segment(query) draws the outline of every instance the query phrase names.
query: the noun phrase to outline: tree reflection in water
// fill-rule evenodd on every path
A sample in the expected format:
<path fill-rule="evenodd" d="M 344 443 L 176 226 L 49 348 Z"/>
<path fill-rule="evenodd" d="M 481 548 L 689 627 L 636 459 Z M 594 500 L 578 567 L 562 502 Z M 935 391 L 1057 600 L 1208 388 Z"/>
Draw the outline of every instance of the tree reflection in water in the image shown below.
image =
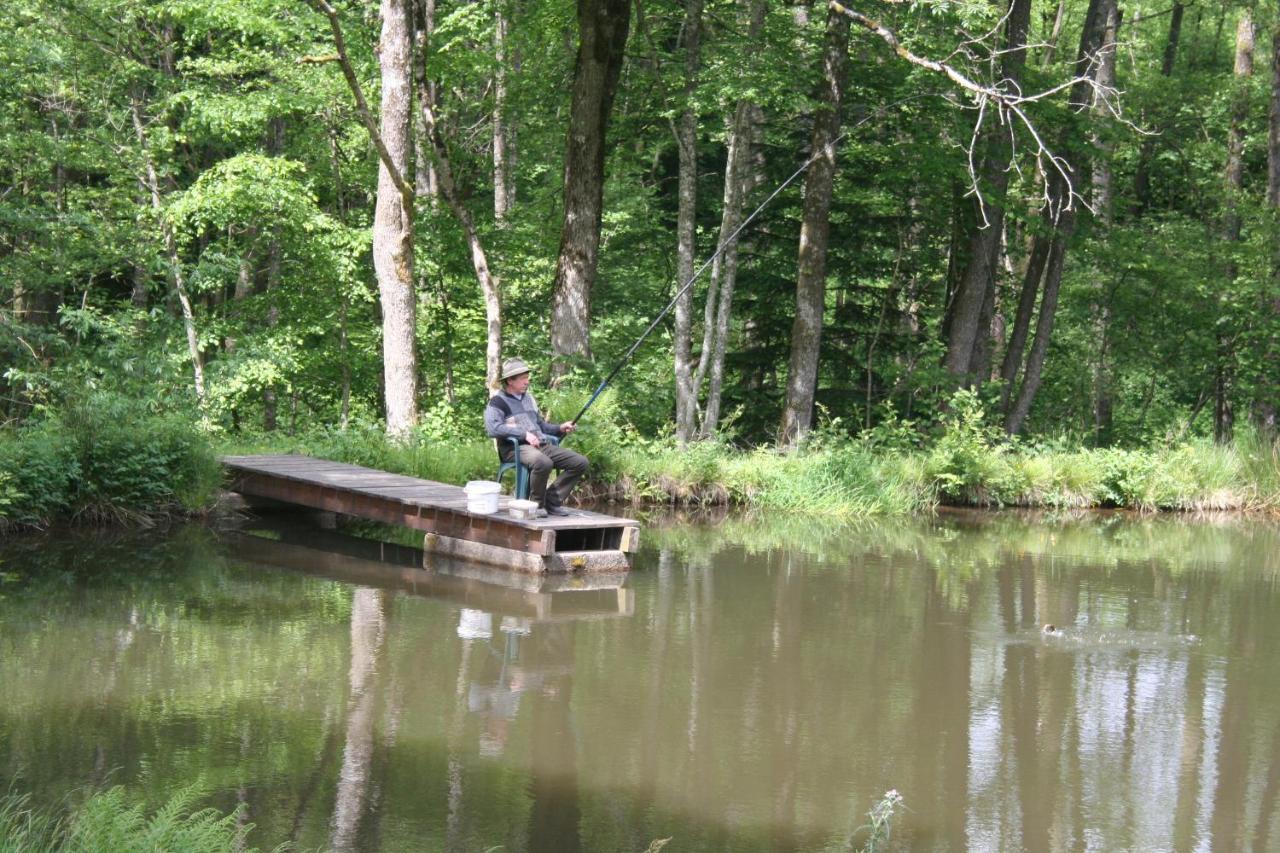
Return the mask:
<path fill-rule="evenodd" d="M 1262 522 L 1065 516 L 1035 519 L 962 515 L 828 527 L 730 518 L 712 526 L 653 523 L 630 577 L 544 579 L 444 565 L 424 570 L 420 551 L 342 539 L 320 530 L 227 538 L 230 557 L 199 532 L 103 546 L 88 539 L 11 544 L 0 553 L 8 579 L 0 597 L 0 683 L 9 686 L 0 716 L 0 760 L 8 782 L 51 803 L 88 779 L 125 783 L 153 802 L 196 777 L 207 778 L 219 809 L 244 802 L 263 848 L 290 837 L 303 849 L 641 850 L 660 837 L 682 850 L 815 851 L 846 845 L 884 790 L 897 788 L 910 808 L 895 822 L 894 842 L 926 849 L 1270 849 L 1280 831 L 1280 596 L 1280 531 Z"/>

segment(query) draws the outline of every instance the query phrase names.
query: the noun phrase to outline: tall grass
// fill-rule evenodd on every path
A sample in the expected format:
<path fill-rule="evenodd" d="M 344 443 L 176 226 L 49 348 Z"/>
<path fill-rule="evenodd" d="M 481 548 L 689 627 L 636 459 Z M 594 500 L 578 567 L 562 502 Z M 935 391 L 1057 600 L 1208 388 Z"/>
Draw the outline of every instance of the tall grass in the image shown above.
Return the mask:
<path fill-rule="evenodd" d="M 390 441 L 381 428 L 373 424 L 356 424 L 344 430 L 332 429 L 292 436 L 276 433 L 221 443 L 218 449 L 221 455 L 264 453 L 294 453 L 336 460 L 395 473 L 443 482 L 460 484 L 473 479 L 493 479 L 499 465 L 493 441 L 475 438 L 436 440 L 416 435 L 402 441 Z"/>
<path fill-rule="evenodd" d="M 1280 511 L 1280 440 L 1270 440 L 1253 432 L 1246 432 L 1239 437 L 1236 444 L 1246 478 L 1253 484 L 1255 491 L 1255 499 L 1259 507 L 1273 511 Z"/>
<path fill-rule="evenodd" d="M 1072 449 L 1027 447 L 988 432 L 960 426 L 923 449 L 888 449 L 864 440 L 821 440 L 788 453 L 766 448 L 743 451 L 711 440 L 680 447 L 671 438 L 647 439 L 623 432 L 602 437 L 585 431 L 569 443 L 590 457 L 592 467 L 578 497 L 646 504 L 670 504 L 695 507 L 730 504 L 789 514 L 841 518 L 914 513 L 942 504 L 988 507 L 1035 507 L 1073 509 L 1116 507 L 1145 511 L 1187 511 L 1280 508 L 1280 452 L 1264 442 L 1223 446 L 1200 440 L 1166 450 Z M 476 439 L 388 441 L 379 429 L 366 427 L 224 447 L 225 452 L 298 452 L 450 483 L 493 478 L 498 464 L 492 442 Z"/>

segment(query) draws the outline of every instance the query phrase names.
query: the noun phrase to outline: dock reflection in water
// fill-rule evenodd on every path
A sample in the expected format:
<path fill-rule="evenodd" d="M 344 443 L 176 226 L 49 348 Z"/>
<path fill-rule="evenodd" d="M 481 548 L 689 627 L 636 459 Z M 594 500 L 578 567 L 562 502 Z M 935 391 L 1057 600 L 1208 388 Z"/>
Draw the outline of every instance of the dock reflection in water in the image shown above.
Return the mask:
<path fill-rule="evenodd" d="M 353 592 L 350 683 L 346 736 L 329 842 L 333 850 L 360 850 L 368 841 L 360 826 L 375 805 L 371 772 L 378 672 L 385 670 L 386 590 L 458 604 L 456 634 L 462 642 L 453 719 L 448 732 L 449 811 L 445 829 L 446 849 L 468 849 L 463 813 L 466 754 L 474 751 L 480 758 L 506 760 L 511 729 L 523 703 L 530 703 L 530 755 L 515 759 L 530 772 L 527 849 L 568 852 L 580 849 L 576 751 L 571 714 L 574 661 L 574 621 L 631 616 L 634 612 L 634 591 L 624 585 L 628 574 L 532 575 L 429 555 L 411 547 L 352 537 L 299 524 L 258 525 L 234 541 L 239 559 L 359 585 Z M 475 747 L 462 744 L 467 716 L 479 724 Z"/>

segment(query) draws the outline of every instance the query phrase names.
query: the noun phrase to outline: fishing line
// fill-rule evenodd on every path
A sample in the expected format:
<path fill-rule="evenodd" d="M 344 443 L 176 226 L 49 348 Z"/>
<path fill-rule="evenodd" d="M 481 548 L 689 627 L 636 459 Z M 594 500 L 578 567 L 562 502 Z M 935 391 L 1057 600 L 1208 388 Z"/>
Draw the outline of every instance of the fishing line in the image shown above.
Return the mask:
<path fill-rule="evenodd" d="M 936 93 L 920 93 L 877 109 L 844 131 L 833 140 L 825 145 L 804 162 L 795 172 L 776 188 L 716 249 L 693 273 L 666 306 L 653 320 L 627 351 L 619 362 L 600 384 L 586 403 L 572 420 L 576 424 L 609 384 L 629 361 L 640 346 L 676 304 L 683 294 L 690 289 L 701 275 L 736 239 L 741 232 L 785 189 L 821 157 L 832 151 L 846 137 L 873 119 L 881 117 L 890 110 L 925 97 L 933 97 Z"/>

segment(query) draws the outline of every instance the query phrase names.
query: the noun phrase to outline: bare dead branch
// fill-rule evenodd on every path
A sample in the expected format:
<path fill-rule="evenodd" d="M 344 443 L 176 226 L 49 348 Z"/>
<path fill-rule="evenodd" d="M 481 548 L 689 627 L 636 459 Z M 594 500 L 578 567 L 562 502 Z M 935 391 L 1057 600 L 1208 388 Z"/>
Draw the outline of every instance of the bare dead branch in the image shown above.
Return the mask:
<path fill-rule="evenodd" d="M 984 34 L 963 40 L 943 61 L 918 55 L 904 45 L 895 32 L 881 23 L 834 0 L 830 0 L 830 8 L 882 39 L 902 60 L 945 77 L 967 94 L 972 103 L 961 106 L 976 110 L 978 115 L 966 152 L 970 179 L 968 194 L 977 197 L 985 226 L 987 220 L 974 157 L 984 125 L 993 115 L 1016 148 L 1017 129 L 1021 128 L 1032 141 L 1031 154 L 1044 178 L 1042 198 L 1052 219 L 1079 204 L 1091 210 L 1088 200 L 1076 192 L 1071 164 L 1048 144 L 1026 111 L 1026 106 L 1071 91 L 1071 108 L 1080 111 L 1093 105 L 1140 133 L 1146 133 L 1123 117 L 1120 110 L 1118 89 L 1098 83 L 1094 72 L 1100 53 L 1116 46 L 1111 44 L 1102 45 L 1097 54 L 1089 57 L 1084 72 L 1039 92 L 1026 93 L 1013 81 L 1002 78 L 991 84 L 980 82 L 971 74 L 951 63 L 951 58 L 964 57 L 978 65 L 982 63 L 972 48 L 983 47 L 985 60 L 993 69 L 998 59 L 1010 50 L 987 50 L 984 42 L 994 39 L 1008 14 Z M 1078 96 L 1077 87 L 1088 93 L 1087 97 Z M 1022 173 L 1015 160 L 1012 167 Z M 1026 50 L 1025 45 L 1013 50 Z"/>

